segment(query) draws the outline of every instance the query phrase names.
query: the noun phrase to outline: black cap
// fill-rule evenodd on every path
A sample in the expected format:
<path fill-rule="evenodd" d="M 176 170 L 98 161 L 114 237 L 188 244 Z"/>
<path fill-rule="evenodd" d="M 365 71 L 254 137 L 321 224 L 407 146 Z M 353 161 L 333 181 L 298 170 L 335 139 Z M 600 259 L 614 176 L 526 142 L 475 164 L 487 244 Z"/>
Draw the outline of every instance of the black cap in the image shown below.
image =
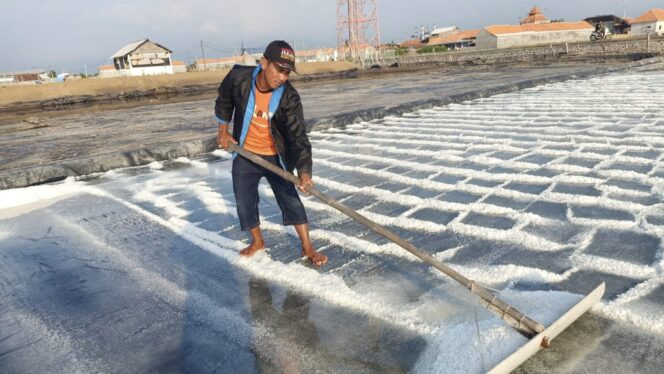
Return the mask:
<path fill-rule="evenodd" d="M 277 40 L 270 43 L 267 47 L 263 55 L 267 59 L 273 62 L 283 68 L 291 70 L 296 71 L 295 66 L 295 53 L 293 49 L 287 42 L 281 40 Z"/>

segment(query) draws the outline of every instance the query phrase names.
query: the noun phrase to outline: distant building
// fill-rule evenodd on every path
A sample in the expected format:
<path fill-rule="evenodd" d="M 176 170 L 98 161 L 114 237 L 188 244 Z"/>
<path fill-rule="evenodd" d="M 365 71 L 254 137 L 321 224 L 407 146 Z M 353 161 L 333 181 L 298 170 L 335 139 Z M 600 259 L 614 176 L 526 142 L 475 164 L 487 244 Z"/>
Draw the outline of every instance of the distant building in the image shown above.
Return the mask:
<path fill-rule="evenodd" d="M 607 28 L 611 34 L 627 34 L 630 29 L 630 23 L 625 17 L 625 19 L 612 15 L 604 15 L 602 16 L 589 17 L 584 20 L 594 26 L 601 23 Z"/>
<path fill-rule="evenodd" d="M 171 58 L 172 51 L 148 39 L 142 39 L 142 40 L 131 43 L 123 47 L 112 56 L 113 64 L 118 76 L 142 76 L 149 75 L 170 74 L 174 74 Z"/>
<path fill-rule="evenodd" d="M 449 36 L 455 34 L 459 33 L 461 31 L 455 26 L 451 26 L 449 27 L 437 28 L 433 30 L 430 34 L 430 39 L 433 38 L 441 38 Z"/>
<path fill-rule="evenodd" d="M 101 78 L 106 78 L 119 77 L 120 75 L 119 73 L 116 69 L 114 65 L 102 65 L 97 68 L 98 70 L 98 77 Z"/>
<path fill-rule="evenodd" d="M 116 69 L 114 65 L 103 65 L 98 67 L 98 78 L 108 78 L 119 77 L 123 76 L 120 71 Z M 187 72 L 187 67 L 185 61 L 172 60 L 173 73 L 183 73 Z"/>
<path fill-rule="evenodd" d="M 521 25 L 534 24 L 547 24 L 551 22 L 547 17 L 543 15 L 541 10 L 535 5 L 529 13 L 527 17 L 521 19 L 520 23 Z"/>
<path fill-rule="evenodd" d="M 41 69 L 35 69 L 31 70 L 0 73 L 0 84 L 34 83 L 39 82 L 49 80 L 48 74 L 45 70 Z"/>
<path fill-rule="evenodd" d="M 476 44 L 476 39 L 478 34 L 480 30 L 467 30 L 452 34 L 442 37 L 430 38 L 427 44 L 429 46 L 443 46 L 450 50 L 460 49 L 470 47 L 474 47 Z"/>
<path fill-rule="evenodd" d="M 423 47 L 427 45 L 418 38 L 415 39 L 413 39 L 405 41 L 400 44 L 400 47 L 405 48 L 411 48 L 418 49 Z"/>
<path fill-rule="evenodd" d="M 322 62 L 336 60 L 338 57 L 338 53 L 336 49 L 332 48 L 318 48 L 320 49 L 302 50 L 295 51 L 296 63 L 308 62 Z"/>
<path fill-rule="evenodd" d="M 353 61 L 366 60 L 376 58 L 379 52 L 379 49 L 372 45 L 366 44 L 358 44 L 354 46 L 348 46 L 342 47 L 332 51 L 331 56 L 331 60 L 336 61 L 350 60 Z M 321 53 L 321 56 L 327 55 L 329 53 L 328 50 L 324 49 L 325 51 Z M 297 50 L 296 52 L 296 59 L 297 57 Z"/>
<path fill-rule="evenodd" d="M 215 70 L 230 68 L 237 64 L 255 66 L 261 55 L 246 54 L 238 56 L 215 58 L 197 59 L 192 66 L 192 70 L 198 71 Z"/>
<path fill-rule="evenodd" d="M 176 60 L 172 60 L 172 65 L 174 74 L 175 73 L 183 73 L 187 72 L 187 67 L 185 62 L 183 61 Z"/>
<path fill-rule="evenodd" d="M 590 36 L 594 29 L 592 25 L 584 20 L 577 22 L 562 22 L 535 24 L 511 25 L 498 25 L 488 26 L 478 32 L 476 43 L 477 49 L 491 49 L 514 48 L 545 44 L 553 44 L 569 42 L 579 42 L 588 41 Z"/>
<path fill-rule="evenodd" d="M 630 34 L 637 36 L 652 34 L 660 35 L 664 35 L 664 9 L 651 9 L 632 21 Z"/>

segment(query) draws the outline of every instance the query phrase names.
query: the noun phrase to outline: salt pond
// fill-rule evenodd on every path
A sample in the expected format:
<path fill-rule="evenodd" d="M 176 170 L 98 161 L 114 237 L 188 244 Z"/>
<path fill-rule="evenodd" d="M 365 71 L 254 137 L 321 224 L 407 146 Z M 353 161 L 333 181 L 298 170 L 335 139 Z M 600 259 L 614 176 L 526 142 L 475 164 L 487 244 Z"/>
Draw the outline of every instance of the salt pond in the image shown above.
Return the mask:
<path fill-rule="evenodd" d="M 305 199 L 315 245 L 330 257 L 330 264 L 318 271 L 301 260 L 295 231 L 281 226 L 281 214 L 266 184 L 261 186 L 261 215 L 269 250 L 247 260 L 236 254 L 247 242 L 237 225 L 227 153 L 220 151 L 199 160 L 180 159 L 139 168 L 112 171 L 88 179 L 0 192 L 0 372 L 46 371 L 146 371 L 245 372 L 276 369 L 285 370 L 356 372 L 412 371 L 417 372 L 480 372 L 489 368 L 526 341 L 483 309 L 464 289 L 416 260 L 413 256 L 312 198 Z M 546 325 L 603 280 L 608 284 L 604 300 L 554 342 L 553 347 L 523 364 L 522 371 L 660 372 L 664 366 L 664 194 L 664 72 L 632 72 L 561 83 L 311 134 L 316 186 L 446 262 L 465 275 L 501 292 L 501 296 Z"/>

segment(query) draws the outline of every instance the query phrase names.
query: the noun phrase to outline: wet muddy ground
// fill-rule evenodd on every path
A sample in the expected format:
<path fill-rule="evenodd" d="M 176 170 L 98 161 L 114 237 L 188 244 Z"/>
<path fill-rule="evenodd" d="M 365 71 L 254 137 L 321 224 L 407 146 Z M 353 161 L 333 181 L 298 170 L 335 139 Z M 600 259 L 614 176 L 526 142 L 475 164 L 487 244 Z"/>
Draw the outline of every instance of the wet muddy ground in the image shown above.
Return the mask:
<path fill-rule="evenodd" d="M 66 116 L 36 116 L 30 119 L 0 125 L 0 172 L 107 154 L 143 150 L 149 151 L 151 147 L 207 139 L 215 135 L 216 125 L 212 120 L 214 97 L 202 100 L 164 104 L 152 104 L 136 108 L 94 111 Z M 300 90 L 307 122 L 324 126 L 326 118 L 367 109 L 384 108 L 410 102 L 441 97 L 500 86 L 533 79 L 593 71 L 604 66 L 588 64 L 576 66 L 571 65 L 514 68 L 504 67 L 489 71 L 466 71 L 455 73 L 432 70 L 402 74 L 379 75 L 375 78 L 343 80 L 304 85 Z"/>

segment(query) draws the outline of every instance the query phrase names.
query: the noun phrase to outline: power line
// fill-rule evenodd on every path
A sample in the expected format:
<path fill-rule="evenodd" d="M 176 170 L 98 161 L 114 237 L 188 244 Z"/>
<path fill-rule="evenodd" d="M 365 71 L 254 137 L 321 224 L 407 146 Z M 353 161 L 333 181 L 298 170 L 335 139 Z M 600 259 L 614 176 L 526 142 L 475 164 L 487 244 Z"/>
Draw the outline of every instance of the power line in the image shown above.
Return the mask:
<path fill-rule="evenodd" d="M 207 70 L 206 65 L 205 58 L 204 45 L 202 40 L 201 39 L 200 44 L 202 53 L 203 69 L 206 70 Z"/>

